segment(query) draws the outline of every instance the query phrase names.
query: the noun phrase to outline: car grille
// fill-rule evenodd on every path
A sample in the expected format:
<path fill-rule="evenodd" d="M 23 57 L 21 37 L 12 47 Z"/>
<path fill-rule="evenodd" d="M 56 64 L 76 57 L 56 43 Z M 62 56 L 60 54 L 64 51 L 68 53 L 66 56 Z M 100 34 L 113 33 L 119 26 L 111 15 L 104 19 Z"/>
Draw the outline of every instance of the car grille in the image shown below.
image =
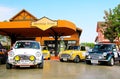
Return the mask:
<path fill-rule="evenodd" d="M 25 55 L 20 55 L 21 60 L 29 60 L 29 56 Z"/>
<path fill-rule="evenodd" d="M 91 59 L 98 60 L 101 55 L 102 57 L 102 54 L 95 53 L 91 53 L 93 54 L 90 54 Z"/>
<path fill-rule="evenodd" d="M 62 54 L 61 56 L 62 58 L 66 57 L 69 58 L 71 56 L 68 54 Z"/>

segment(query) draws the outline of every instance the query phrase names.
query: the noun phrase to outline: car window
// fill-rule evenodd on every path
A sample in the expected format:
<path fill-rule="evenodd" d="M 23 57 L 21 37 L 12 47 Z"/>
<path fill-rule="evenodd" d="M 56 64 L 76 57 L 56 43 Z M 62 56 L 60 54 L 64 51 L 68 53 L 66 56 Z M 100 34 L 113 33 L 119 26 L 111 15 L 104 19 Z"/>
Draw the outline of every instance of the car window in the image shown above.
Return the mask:
<path fill-rule="evenodd" d="M 23 48 L 27 48 L 38 49 L 40 48 L 39 43 L 35 42 L 17 42 L 15 45 L 15 49 Z"/>
<path fill-rule="evenodd" d="M 74 50 L 80 50 L 80 47 L 78 46 L 74 46 Z"/>
<path fill-rule="evenodd" d="M 93 49 L 94 51 L 101 50 L 112 50 L 112 45 L 106 44 L 102 44 L 98 45 L 95 45 Z"/>
<path fill-rule="evenodd" d="M 68 49 L 68 50 L 72 50 L 73 48 L 73 46 L 69 46 Z"/>
<path fill-rule="evenodd" d="M 48 50 L 48 48 L 47 47 L 43 47 L 42 51 L 43 50 Z"/>
<path fill-rule="evenodd" d="M 78 46 L 70 46 L 69 45 L 68 50 L 79 50 L 81 48 Z"/>

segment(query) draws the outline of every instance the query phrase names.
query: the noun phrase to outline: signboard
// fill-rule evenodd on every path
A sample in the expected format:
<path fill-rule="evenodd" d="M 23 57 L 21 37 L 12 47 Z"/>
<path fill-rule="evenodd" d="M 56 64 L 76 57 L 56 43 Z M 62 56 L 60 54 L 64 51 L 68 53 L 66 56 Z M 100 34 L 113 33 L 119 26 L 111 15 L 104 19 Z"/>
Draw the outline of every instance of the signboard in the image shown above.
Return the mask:
<path fill-rule="evenodd" d="M 57 26 L 57 21 L 54 21 L 49 19 L 45 17 L 44 17 L 39 20 L 35 22 L 32 22 L 32 26 L 34 26 L 44 31 L 44 30 L 48 30 L 46 29 L 50 28 L 54 26 Z"/>

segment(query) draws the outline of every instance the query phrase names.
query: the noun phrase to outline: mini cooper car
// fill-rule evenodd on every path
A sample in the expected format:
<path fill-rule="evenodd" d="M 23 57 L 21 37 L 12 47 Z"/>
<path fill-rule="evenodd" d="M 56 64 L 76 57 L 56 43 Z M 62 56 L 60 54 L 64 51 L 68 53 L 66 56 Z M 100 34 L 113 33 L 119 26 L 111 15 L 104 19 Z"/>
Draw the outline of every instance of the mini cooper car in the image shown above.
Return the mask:
<path fill-rule="evenodd" d="M 60 60 L 61 62 L 66 61 L 74 61 L 76 63 L 80 62 L 81 60 L 85 60 L 85 52 L 86 54 L 85 46 L 69 46 L 68 49 L 67 49 L 59 54 Z"/>
<path fill-rule="evenodd" d="M 11 69 L 13 65 L 14 66 L 24 67 L 37 66 L 39 68 L 43 68 L 43 56 L 41 51 L 41 47 L 39 42 L 27 40 L 22 40 L 20 41 L 16 41 L 16 42 L 12 48 L 8 53 L 8 58 L 6 63 L 6 67 L 7 69 Z"/>
<path fill-rule="evenodd" d="M 101 44 L 96 44 L 92 50 L 87 52 L 86 55 L 86 63 L 89 64 L 107 64 L 111 66 L 113 66 L 115 62 L 116 61 L 120 61 L 120 57 L 118 52 L 117 49 L 116 45 L 111 43 L 108 44 L 104 43 L 99 43 Z"/>
<path fill-rule="evenodd" d="M 42 46 L 42 52 L 45 60 L 46 59 L 50 60 L 51 55 L 50 54 L 49 49 L 48 51 L 48 47 L 44 46 Z"/>

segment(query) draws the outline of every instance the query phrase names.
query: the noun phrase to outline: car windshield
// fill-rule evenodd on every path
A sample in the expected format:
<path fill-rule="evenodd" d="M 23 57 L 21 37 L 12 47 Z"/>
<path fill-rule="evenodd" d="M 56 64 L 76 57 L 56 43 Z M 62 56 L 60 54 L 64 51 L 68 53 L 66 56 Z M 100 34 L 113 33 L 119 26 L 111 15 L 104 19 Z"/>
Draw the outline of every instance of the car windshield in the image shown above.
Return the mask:
<path fill-rule="evenodd" d="M 78 46 L 70 46 L 69 45 L 68 50 L 79 50 L 81 48 Z"/>
<path fill-rule="evenodd" d="M 24 48 L 39 49 L 40 49 L 39 43 L 35 42 L 17 42 L 15 45 L 15 49 Z"/>
<path fill-rule="evenodd" d="M 42 51 L 43 50 L 48 50 L 48 48 L 47 47 L 43 47 Z"/>
<path fill-rule="evenodd" d="M 99 50 L 104 51 L 111 51 L 112 49 L 112 45 L 106 44 L 101 44 L 99 45 L 100 44 L 94 46 L 93 51 L 101 51 Z"/>

